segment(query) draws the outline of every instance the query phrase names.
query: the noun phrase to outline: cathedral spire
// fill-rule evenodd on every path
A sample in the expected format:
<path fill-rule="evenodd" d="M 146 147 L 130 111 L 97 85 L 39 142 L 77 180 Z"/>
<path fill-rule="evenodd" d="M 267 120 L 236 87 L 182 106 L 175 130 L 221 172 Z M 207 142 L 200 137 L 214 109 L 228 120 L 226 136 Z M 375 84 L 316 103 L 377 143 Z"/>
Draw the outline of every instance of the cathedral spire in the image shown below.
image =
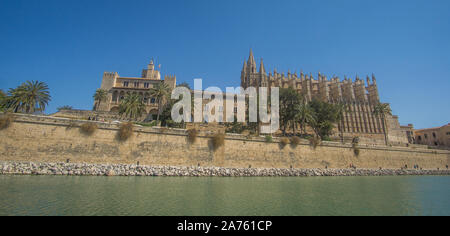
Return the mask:
<path fill-rule="evenodd" d="M 242 67 L 242 72 L 245 72 L 246 70 L 246 61 L 244 58 L 243 69 Z"/>
<path fill-rule="evenodd" d="M 252 49 L 250 49 L 250 52 L 247 64 L 249 74 L 250 73 L 256 73 L 256 62 L 253 55 Z"/>
<path fill-rule="evenodd" d="M 254 57 L 252 49 L 250 47 L 249 57 L 249 61 L 254 61 Z"/>
<path fill-rule="evenodd" d="M 254 57 L 252 49 L 250 49 L 249 57 L 248 60 L 248 64 L 253 66 L 253 64 L 256 68 L 256 63 Z"/>
<path fill-rule="evenodd" d="M 259 73 L 261 74 L 265 74 L 266 73 L 265 70 L 263 62 L 263 58 L 261 58 L 260 66 Z"/>

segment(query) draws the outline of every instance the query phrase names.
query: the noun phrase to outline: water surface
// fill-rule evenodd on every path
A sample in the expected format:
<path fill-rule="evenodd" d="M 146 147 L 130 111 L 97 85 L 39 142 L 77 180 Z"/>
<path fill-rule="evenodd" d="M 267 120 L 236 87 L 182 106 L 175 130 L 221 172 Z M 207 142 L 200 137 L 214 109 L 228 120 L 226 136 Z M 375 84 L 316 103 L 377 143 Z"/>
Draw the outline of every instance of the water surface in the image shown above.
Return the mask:
<path fill-rule="evenodd" d="M 344 215 L 450 215 L 450 176 L 342 177 L 254 177 L 238 178 L 204 177 L 104 177 L 74 176 L 0 176 L 0 215 L 183 215 Z"/>

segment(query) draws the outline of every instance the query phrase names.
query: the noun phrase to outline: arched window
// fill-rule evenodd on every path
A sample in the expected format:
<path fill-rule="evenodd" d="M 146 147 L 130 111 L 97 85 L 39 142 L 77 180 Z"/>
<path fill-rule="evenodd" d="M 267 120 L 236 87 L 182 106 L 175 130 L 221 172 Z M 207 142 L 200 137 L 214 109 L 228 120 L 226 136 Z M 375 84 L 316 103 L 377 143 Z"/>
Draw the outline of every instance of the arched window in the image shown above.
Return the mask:
<path fill-rule="evenodd" d="M 124 99 L 125 95 L 125 92 L 123 91 L 121 91 L 119 97 L 119 102 Z"/>
<path fill-rule="evenodd" d="M 118 91 L 114 91 L 113 94 L 112 98 L 112 102 L 118 102 L 118 93 L 119 95 Z"/>

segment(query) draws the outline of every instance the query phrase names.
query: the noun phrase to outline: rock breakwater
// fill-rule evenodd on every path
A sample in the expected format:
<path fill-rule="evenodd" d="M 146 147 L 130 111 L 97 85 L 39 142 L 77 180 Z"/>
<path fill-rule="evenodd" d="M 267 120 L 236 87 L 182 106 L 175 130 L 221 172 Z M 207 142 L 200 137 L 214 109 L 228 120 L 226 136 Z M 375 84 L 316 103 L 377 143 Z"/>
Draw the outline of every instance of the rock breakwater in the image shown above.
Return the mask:
<path fill-rule="evenodd" d="M 403 169 L 290 169 L 268 168 L 235 168 L 213 167 L 186 167 L 164 166 L 148 166 L 136 165 L 114 164 L 98 164 L 76 163 L 46 163 L 24 162 L 0 162 L 0 174 L 9 175 L 64 175 L 87 176 L 200 176 L 244 177 L 259 176 L 329 176 L 385 176 L 408 175 L 450 175 L 450 170 L 425 170 Z"/>

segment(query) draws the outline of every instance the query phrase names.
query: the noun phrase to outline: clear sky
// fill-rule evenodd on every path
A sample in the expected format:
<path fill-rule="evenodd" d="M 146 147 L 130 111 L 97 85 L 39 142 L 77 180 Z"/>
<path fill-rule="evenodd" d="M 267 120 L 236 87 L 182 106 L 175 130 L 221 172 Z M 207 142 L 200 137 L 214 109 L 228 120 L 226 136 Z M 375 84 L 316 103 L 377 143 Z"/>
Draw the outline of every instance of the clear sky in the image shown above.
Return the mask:
<path fill-rule="evenodd" d="M 450 0 L 426 0 L 388 1 L 340 0 L 288 1 L 202 0 L 127 1 L 67 0 L 0 0 L 0 89 L 6 90 L 28 80 L 44 81 L 49 85 L 52 98 L 46 113 L 55 112 L 57 107 L 67 104 L 79 109 L 92 109 L 94 91 L 100 87 L 103 71 L 113 71 L 122 76 L 139 76 L 152 57 L 162 66 L 162 74 L 176 74 L 178 82 L 187 82 L 192 85 L 194 78 L 203 78 L 205 86 L 239 86 L 243 60 L 247 58 L 251 47 L 258 61 L 262 56 L 267 70 L 313 73 L 316 78 L 318 71 L 330 77 L 334 74 L 342 78 L 346 75 L 354 78 L 357 73 L 362 78 L 373 73 L 377 78 L 381 100 L 390 103 L 394 114 L 398 115 L 402 124 L 413 123 L 417 129 L 444 125 L 450 121 Z"/>

